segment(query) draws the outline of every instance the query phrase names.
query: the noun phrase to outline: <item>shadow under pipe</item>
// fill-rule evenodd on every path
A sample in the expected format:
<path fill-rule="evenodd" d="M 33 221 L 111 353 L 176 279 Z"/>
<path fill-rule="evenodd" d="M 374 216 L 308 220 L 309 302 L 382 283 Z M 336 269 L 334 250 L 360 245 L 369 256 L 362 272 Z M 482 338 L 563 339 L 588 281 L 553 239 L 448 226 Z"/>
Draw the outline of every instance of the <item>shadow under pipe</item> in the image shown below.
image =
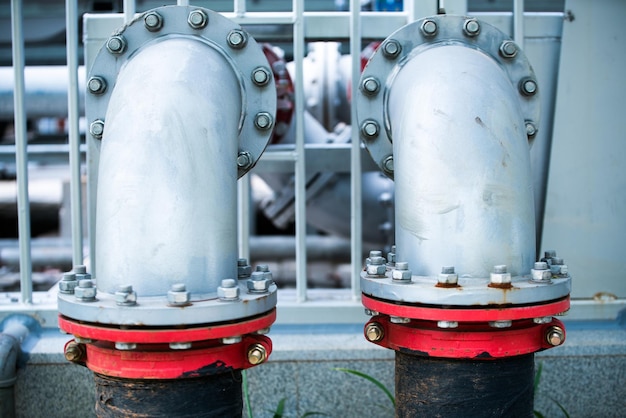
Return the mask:
<path fill-rule="evenodd" d="M 275 319 L 276 286 L 266 265 L 252 271 L 246 260 L 237 259 L 237 179 L 255 165 L 270 137 L 275 118 L 276 94 L 272 73 L 260 47 L 237 25 L 217 13 L 197 7 L 170 6 L 147 11 L 107 39 L 89 72 L 87 110 L 91 145 L 90 166 L 90 193 L 96 193 L 96 256 L 89 274 L 84 266 L 75 266 L 59 283 L 59 323 L 62 330 L 74 336 L 65 346 L 65 358 L 95 371 L 97 415 L 102 417 L 125 416 L 240 416 L 242 412 L 241 370 L 266 362 L 272 350 L 271 340 L 265 336 Z"/>

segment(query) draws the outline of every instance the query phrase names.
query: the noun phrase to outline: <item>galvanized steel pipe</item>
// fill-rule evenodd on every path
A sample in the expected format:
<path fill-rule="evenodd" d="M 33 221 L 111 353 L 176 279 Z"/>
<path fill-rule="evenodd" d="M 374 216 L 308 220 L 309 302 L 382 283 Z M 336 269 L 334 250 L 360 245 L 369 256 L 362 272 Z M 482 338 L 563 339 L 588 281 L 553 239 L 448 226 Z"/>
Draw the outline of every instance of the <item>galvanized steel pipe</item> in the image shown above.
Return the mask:
<path fill-rule="evenodd" d="M 529 148 L 538 130 L 538 85 L 531 67 L 517 45 L 497 29 L 471 17 L 441 16 L 426 18 L 403 27 L 388 37 L 370 60 L 361 78 L 357 105 L 361 138 L 384 173 L 395 180 L 396 246 L 386 256 L 380 251 L 372 250 L 361 275 L 362 302 L 372 317 L 363 330 L 366 340 L 396 351 L 396 417 L 441 416 L 532 416 L 533 353 L 562 344 L 565 339 L 564 326 L 555 316 L 569 309 L 570 278 L 566 264 L 551 251 L 535 263 L 535 224 Z"/>
<path fill-rule="evenodd" d="M 237 179 L 253 167 L 268 143 L 274 123 L 276 104 L 275 84 L 262 51 L 243 29 L 217 13 L 195 7 L 170 6 L 147 11 L 114 33 L 105 43 L 89 72 L 87 108 L 90 176 L 98 181 L 90 181 L 90 193 L 97 193 L 96 222 L 96 269 L 93 277 L 84 266 L 76 266 L 59 282 L 59 327 L 75 337 L 64 346 L 67 360 L 86 366 L 96 373 L 97 413 L 101 417 L 143 414 L 165 416 L 237 416 L 241 414 L 240 370 L 264 363 L 272 351 L 271 340 L 264 336 L 275 319 L 276 288 L 267 265 L 254 270 L 237 255 Z M 202 387 L 206 395 L 197 397 L 197 388 Z"/>

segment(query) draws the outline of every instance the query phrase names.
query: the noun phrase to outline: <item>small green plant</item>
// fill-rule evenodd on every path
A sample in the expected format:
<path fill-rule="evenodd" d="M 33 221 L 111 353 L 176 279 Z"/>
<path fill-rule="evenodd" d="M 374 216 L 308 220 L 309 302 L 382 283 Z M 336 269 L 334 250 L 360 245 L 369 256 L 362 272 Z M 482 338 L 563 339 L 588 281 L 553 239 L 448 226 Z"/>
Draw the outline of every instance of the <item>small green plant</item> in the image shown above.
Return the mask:
<path fill-rule="evenodd" d="M 540 382 L 543 367 L 543 363 L 539 363 L 537 371 L 534 378 L 534 393 L 536 398 L 538 393 L 538 389 Z M 566 418 L 570 418 L 570 416 L 566 409 L 562 406 L 563 405 L 551 396 L 547 396 L 551 401 L 555 403 L 558 408 L 559 408 Z M 536 410 L 533 410 L 534 416 L 537 418 L 545 418 L 545 416 L 540 412 Z"/>
<path fill-rule="evenodd" d="M 246 370 L 242 370 L 242 387 L 243 393 L 244 407 L 246 411 L 249 418 L 253 418 L 249 395 L 249 387 Z M 285 413 L 284 409 L 285 409 L 286 398 L 282 398 L 278 403 L 276 409 L 273 411 L 267 411 L 273 414 L 273 418 L 283 418 Z M 313 411 L 308 411 L 303 414 L 300 418 L 304 418 L 312 416 L 329 416 L 323 412 Z"/>
<path fill-rule="evenodd" d="M 371 376 L 365 373 L 355 370 L 344 368 L 335 368 L 335 370 L 355 375 L 368 381 L 372 383 L 384 392 L 387 397 L 390 401 L 391 405 L 391 411 L 395 410 L 396 403 L 394 395 L 391 392 L 385 385 L 378 380 Z M 385 409 L 390 409 L 383 405 L 378 405 Z"/>

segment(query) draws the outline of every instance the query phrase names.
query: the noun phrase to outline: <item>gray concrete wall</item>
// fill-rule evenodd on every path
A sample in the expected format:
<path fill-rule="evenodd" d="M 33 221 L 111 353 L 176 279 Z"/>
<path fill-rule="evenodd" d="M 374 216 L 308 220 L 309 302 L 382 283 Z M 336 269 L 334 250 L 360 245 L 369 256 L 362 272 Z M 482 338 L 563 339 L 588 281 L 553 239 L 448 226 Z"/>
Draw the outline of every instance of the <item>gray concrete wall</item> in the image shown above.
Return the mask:
<path fill-rule="evenodd" d="M 357 370 L 373 376 L 393 391 L 393 353 L 366 342 L 360 332 L 360 325 L 299 328 L 275 327 L 270 335 L 274 344 L 274 351 L 268 364 L 248 370 L 248 385 L 254 418 L 271 417 L 281 399 L 285 399 L 285 417 L 300 417 L 307 412 L 320 411 L 332 417 L 393 417 L 393 411 L 389 400 L 380 389 L 364 379 L 334 369 L 339 367 Z M 568 323 L 568 340 L 564 346 L 537 354 L 536 363 L 542 365 L 542 373 L 534 408 L 547 417 L 564 417 L 554 400 L 560 403 L 572 417 L 623 417 L 626 407 L 626 330 L 617 323 Z M 16 393 L 17 417 L 31 418 L 38 417 L 93 417 L 94 389 L 91 371 L 68 363 L 63 359 L 62 348 L 68 337 L 49 330 L 32 351 L 26 366 L 19 369 Z"/>

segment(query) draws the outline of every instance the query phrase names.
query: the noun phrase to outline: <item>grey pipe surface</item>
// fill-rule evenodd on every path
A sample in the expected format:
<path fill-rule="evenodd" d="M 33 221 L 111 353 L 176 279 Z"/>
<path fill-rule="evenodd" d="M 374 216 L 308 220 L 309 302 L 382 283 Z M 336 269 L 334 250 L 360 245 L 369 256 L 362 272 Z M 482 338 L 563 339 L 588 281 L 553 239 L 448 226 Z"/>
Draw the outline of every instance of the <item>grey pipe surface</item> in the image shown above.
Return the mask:
<path fill-rule="evenodd" d="M 21 350 L 28 351 L 33 340 L 29 337 L 39 335 L 40 327 L 37 321 L 28 316 L 20 314 L 8 316 L 1 324 L 0 335 L 0 417 L 9 418 L 15 416 L 14 387 L 17 377 L 17 368 Z"/>
<path fill-rule="evenodd" d="M 459 44 L 425 50 L 401 67 L 393 82 L 388 101 L 388 113 L 393 134 L 393 155 L 395 178 L 397 260 L 409 262 L 414 275 L 437 275 L 443 266 L 455 266 L 458 273 L 475 277 L 488 277 L 494 265 L 507 265 L 511 275 L 528 274 L 535 260 L 535 230 L 533 193 L 528 142 L 523 114 L 520 110 L 519 95 L 506 74 L 494 60 L 477 50 Z"/>
<path fill-rule="evenodd" d="M 120 72 L 108 106 L 99 166 L 99 182 L 97 194 L 96 258 L 107 262 L 98 263 L 98 290 L 113 294 L 119 285 L 131 283 L 137 293 L 148 296 L 166 295 L 173 283 L 185 283 L 187 290 L 201 300 L 214 296 L 221 279 L 237 278 L 236 205 L 238 127 L 242 110 L 241 87 L 231 65 L 221 53 L 201 42 L 180 38 L 172 38 L 146 47 L 130 60 Z"/>

